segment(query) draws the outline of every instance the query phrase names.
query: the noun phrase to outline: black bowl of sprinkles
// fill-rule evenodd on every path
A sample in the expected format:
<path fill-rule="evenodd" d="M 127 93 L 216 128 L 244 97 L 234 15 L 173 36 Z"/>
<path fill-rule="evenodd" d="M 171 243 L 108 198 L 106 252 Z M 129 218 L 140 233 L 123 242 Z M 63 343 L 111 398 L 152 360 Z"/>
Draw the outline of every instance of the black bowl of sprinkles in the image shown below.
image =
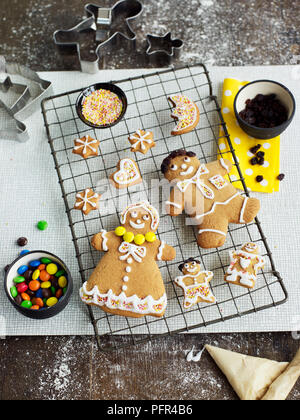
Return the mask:
<path fill-rule="evenodd" d="M 127 109 L 127 99 L 125 93 L 117 86 L 111 83 L 97 83 L 84 89 L 77 98 L 76 105 L 76 110 L 79 117 L 85 124 L 93 128 L 99 129 L 112 127 L 121 121 L 125 114 Z"/>

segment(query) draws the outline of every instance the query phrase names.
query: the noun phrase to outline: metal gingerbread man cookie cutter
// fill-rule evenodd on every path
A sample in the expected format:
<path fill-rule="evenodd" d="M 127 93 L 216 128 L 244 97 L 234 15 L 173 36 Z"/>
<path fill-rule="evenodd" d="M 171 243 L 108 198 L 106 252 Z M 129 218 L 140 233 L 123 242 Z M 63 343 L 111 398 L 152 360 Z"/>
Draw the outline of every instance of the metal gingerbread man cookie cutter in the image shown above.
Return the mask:
<path fill-rule="evenodd" d="M 169 65 L 173 58 L 178 58 L 180 54 L 181 50 L 183 46 L 183 41 L 180 39 L 172 39 L 171 32 L 167 32 L 164 36 L 159 36 L 147 34 L 147 41 L 148 47 L 146 51 L 147 56 L 149 61 L 156 66 Z"/>
<path fill-rule="evenodd" d="M 99 63 L 105 49 L 112 50 L 122 44 L 128 48 L 135 48 L 136 44 L 136 35 L 131 26 L 132 21 L 138 17 L 143 12 L 143 6 L 138 0 L 121 0 L 111 8 L 106 8 L 93 4 L 89 4 L 85 5 L 85 11 L 87 18 L 74 27 L 68 30 L 56 30 L 53 35 L 54 42 L 62 54 L 77 54 L 82 72 L 91 73 L 97 73 L 99 69 Z M 87 51 L 84 45 L 88 38 L 93 40 L 93 51 Z M 120 30 L 120 21 L 123 26 Z"/>

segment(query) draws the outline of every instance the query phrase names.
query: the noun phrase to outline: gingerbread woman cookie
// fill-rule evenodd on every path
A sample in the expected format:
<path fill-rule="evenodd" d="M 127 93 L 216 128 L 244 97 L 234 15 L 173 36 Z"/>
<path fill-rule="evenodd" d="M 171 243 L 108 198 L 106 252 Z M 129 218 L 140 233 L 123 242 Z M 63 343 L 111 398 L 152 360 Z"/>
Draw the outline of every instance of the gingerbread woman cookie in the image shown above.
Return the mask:
<path fill-rule="evenodd" d="M 86 189 L 86 190 L 77 194 L 76 195 L 76 203 L 75 201 L 74 209 L 79 210 L 81 210 L 83 214 L 88 215 L 91 211 L 96 210 L 99 208 L 99 201 L 101 197 L 101 195 L 97 193 L 96 193 L 91 189 Z"/>
<path fill-rule="evenodd" d="M 134 152 L 139 152 L 145 154 L 147 153 L 150 148 L 155 147 L 155 143 L 153 139 L 153 133 L 149 131 L 139 130 L 138 129 L 135 133 L 130 136 L 129 137 L 129 142 L 130 142 L 132 146 L 131 151 Z"/>
<path fill-rule="evenodd" d="M 82 156 L 85 160 L 91 156 L 98 156 L 98 148 L 100 143 L 98 140 L 94 139 L 88 135 L 78 139 L 74 140 L 75 145 L 73 150 L 72 153 L 75 154 Z"/>
<path fill-rule="evenodd" d="M 188 309 L 194 305 L 200 302 L 215 303 L 216 299 L 212 293 L 210 289 L 209 284 L 213 277 L 213 273 L 210 271 L 201 271 L 201 264 L 199 261 L 192 258 L 189 258 L 180 265 L 179 264 L 179 269 L 184 275 L 176 278 L 174 281 L 177 285 L 183 289 L 184 293 L 184 301 L 183 305 L 185 309 Z"/>
<path fill-rule="evenodd" d="M 155 234 L 159 224 L 159 216 L 157 210 L 147 202 L 140 202 L 127 207 L 121 215 L 121 226 L 110 232 L 102 231 L 93 237 L 92 244 L 95 249 L 106 252 L 89 279 L 80 290 L 80 294 L 82 301 L 90 305 L 95 305 L 107 312 L 114 314 L 138 318 L 147 315 L 158 317 L 163 316 L 167 305 L 167 299 L 163 280 L 156 261 L 172 261 L 175 257 L 175 250 L 163 241 L 158 240 Z"/>
<path fill-rule="evenodd" d="M 248 243 L 244 244 L 240 250 L 234 251 L 229 251 L 231 263 L 225 275 L 225 280 L 230 283 L 236 284 L 246 288 L 253 289 L 256 283 L 258 270 L 263 268 L 265 264 L 265 258 L 259 255 L 260 251 L 258 245 L 249 241 Z"/>
<path fill-rule="evenodd" d="M 114 186 L 118 189 L 128 188 L 129 187 L 138 184 L 142 182 L 142 178 L 138 167 L 135 161 L 129 158 L 124 158 L 119 161 L 117 167 L 117 171 L 113 173 L 110 177 L 111 181 L 112 181 Z"/>
<path fill-rule="evenodd" d="M 162 162 L 161 169 L 166 179 L 171 183 L 172 187 L 169 200 L 166 203 L 166 212 L 172 216 L 180 215 L 184 211 L 192 218 L 193 224 L 197 226 L 198 230 L 197 240 L 199 245 L 203 248 L 212 248 L 222 246 L 225 242 L 229 223 L 243 224 L 251 222 L 257 214 L 260 208 L 260 203 L 258 199 L 245 197 L 238 193 L 232 184 L 224 178 L 230 171 L 232 167 L 232 163 L 228 160 L 222 159 L 206 164 L 201 164 L 194 153 L 185 151 L 181 149 L 173 152 Z"/>
<path fill-rule="evenodd" d="M 187 97 L 182 95 L 173 95 L 168 98 L 172 104 L 175 108 L 171 115 L 174 119 L 178 121 L 176 128 L 170 133 L 173 135 L 179 135 L 187 133 L 193 130 L 197 125 L 199 121 L 200 115 L 199 110 L 196 104 Z"/>

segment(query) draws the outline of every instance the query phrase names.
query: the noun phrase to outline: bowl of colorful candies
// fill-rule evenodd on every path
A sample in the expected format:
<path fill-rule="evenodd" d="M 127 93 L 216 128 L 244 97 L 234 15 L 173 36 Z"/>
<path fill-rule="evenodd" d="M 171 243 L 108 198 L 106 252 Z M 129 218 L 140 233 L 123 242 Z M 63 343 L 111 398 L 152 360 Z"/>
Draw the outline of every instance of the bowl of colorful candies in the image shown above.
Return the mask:
<path fill-rule="evenodd" d="M 14 307 L 21 313 L 29 318 L 40 319 L 45 319 L 56 315 L 64 309 L 69 302 L 73 289 L 73 283 L 71 275 L 65 263 L 59 258 L 53 254 L 43 251 L 31 251 L 20 256 L 11 264 L 7 270 L 4 283 L 7 296 Z"/>

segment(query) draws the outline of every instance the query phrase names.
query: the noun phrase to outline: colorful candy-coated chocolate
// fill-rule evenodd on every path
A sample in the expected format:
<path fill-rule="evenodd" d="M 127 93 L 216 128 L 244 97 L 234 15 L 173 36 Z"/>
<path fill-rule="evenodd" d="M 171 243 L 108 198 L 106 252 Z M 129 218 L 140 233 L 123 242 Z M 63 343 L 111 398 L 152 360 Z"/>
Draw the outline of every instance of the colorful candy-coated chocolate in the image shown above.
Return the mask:
<path fill-rule="evenodd" d="M 57 273 L 58 269 L 57 265 L 53 263 L 51 263 L 47 265 L 46 270 L 50 275 L 55 275 Z"/>
<path fill-rule="evenodd" d="M 41 288 L 46 289 L 50 288 L 51 286 L 51 282 L 49 281 L 45 282 L 42 282 L 41 284 Z"/>
<path fill-rule="evenodd" d="M 38 269 L 34 271 L 32 275 L 32 280 L 37 280 L 39 278 L 40 274 L 40 270 Z"/>
<path fill-rule="evenodd" d="M 23 300 L 30 301 L 30 297 L 27 293 L 23 292 L 25 293 L 21 293 L 21 296 Z"/>
<path fill-rule="evenodd" d="M 22 276 L 18 276 L 16 277 L 15 277 L 13 281 L 15 282 L 13 283 L 19 284 L 25 282 L 25 278 Z"/>
<path fill-rule="evenodd" d="M 41 271 L 46 269 L 46 264 L 41 264 L 41 265 L 37 268 Z"/>
<path fill-rule="evenodd" d="M 28 287 L 28 285 L 24 282 L 17 285 L 17 290 L 19 294 L 20 294 L 27 291 Z"/>
<path fill-rule="evenodd" d="M 46 264 L 46 265 L 52 263 L 52 262 L 53 261 L 48 258 L 44 257 L 42 258 L 41 259 L 41 263 Z"/>
<path fill-rule="evenodd" d="M 55 275 L 55 277 L 59 278 L 60 277 L 66 274 L 64 269 L 60 269 Z"/>
<path fill-rule="evenodd" d="M 64 296 L 67 291 L 67 288 L 66 286 L 63 290 L 63 291 Z"/>
<path fill-rule="evenodd" d="M 43 300 L 46 299 L 50 298 L 52 295 L 52 293 L 50 289 L 48 288 L 46 289 L 42 289 L 42 292 Z"/>
<path fill-rule="evenodd" d="M 50 289 L 53 296 L 55 296 L 56 292 L 56 288 L 52 286 Z"/>
<path fill-rule="evenodd" d="M 29 300 L 24 300 L 21 304 L 22 307 L 29 309 L 32 307 L 32 304 L 30 300 L 28 301 Z"/>
<path fill-rule="evenodd" d="M 19 275 L 23 275 L 28 269 L 28 266 L 24 265 L 20 267 L 19 267 L 17 271 Z"/>
<path fill-rule="evenodd" d="M 12 297 L 14 298 L 18 296 L 18 292 L 16 287 L 14 286 L 10 288 L 10 292 Z"/>
<path fill-rule="evenodd" d="M 37 291 L 41 286 L 40 282 L 37 280 L 33 280 L 29 282 L 29 289 L 32 291 Z"/>
<path fill-rule="evenodd" d="M 65 276 L 61 276 L 58 280 L 58 285 L 62 288 L 66 287 L 67 285 L 67 278 Z"/>
<path fill-rule="evenodd" d="M 34 304 L 32 305 L 36 305 L 42 308 L 44 305 L 44 303 L 42 299 L 40 298 L 34 297 L 36 298 L 34 298 L 30 301 Z"/>
<path fill-rule="evenodd" d="M 33 305 L 33 307 L 32 305 L 30 309 L 34 310 L 38 310 L 41 308 L 37 305 Z"/>
<path fill-rule="evenodd" d="M 36 298 L 43 298 L 43 289 L 39 288 L 41 289 L 37 290 L 35 294 Z"/>
<path fill-rule="evenodd" d="M 22 256 L 27 254 L 31 251 L 27 250 L 23 250 L 20 252 L 20 256 Z"/>
<path fill-rule="evenodd" d="M 61 288 L 57 290 L 55 294 L 56 298 L 59 299 L 63 294 L 63 288 L 62 290 Z"/>
<path fill-rule="evenodd" d="M 31 267 L 36 268 L 42 263 L 38 260 L 33 260 L 35 261 L 31 261 L 29 264 Z"/>
<path fill-rule="evenodd" d="M 37 228 L 42 231 L 46 230 L 48 227 L 48 223 L 46 221 L 42 220 L 43 221 L 39 221 L 37 224 Z"/>
<path fill-rule="evenodd" d="M 17 304 L 20 305 L 21 305 L 22 301 L 21 295 L 18 294 L 15 299 L 14 299 Z"/>
<path fill-rule="evenodd" d="M 40 279 L 42 282 L 49 281 L 51 277 L 49 273 L 45 270 L 42 270 L 40 273 Z"/>
<path fill-rule="evenodd" d="M 51 307 L 57 304 L 58 300 L 56 297 L 50 297 L 49 300 L 48 298 L 46 303 L 48 307 Z"/>
<path fill-rule="evenodd" d="M 26 281 L 30 281 L 32 279 L 32 275 L 34 271 L 33 269 L 29 269 L 24 273 L 23 277 L 24 277 Z"/>

